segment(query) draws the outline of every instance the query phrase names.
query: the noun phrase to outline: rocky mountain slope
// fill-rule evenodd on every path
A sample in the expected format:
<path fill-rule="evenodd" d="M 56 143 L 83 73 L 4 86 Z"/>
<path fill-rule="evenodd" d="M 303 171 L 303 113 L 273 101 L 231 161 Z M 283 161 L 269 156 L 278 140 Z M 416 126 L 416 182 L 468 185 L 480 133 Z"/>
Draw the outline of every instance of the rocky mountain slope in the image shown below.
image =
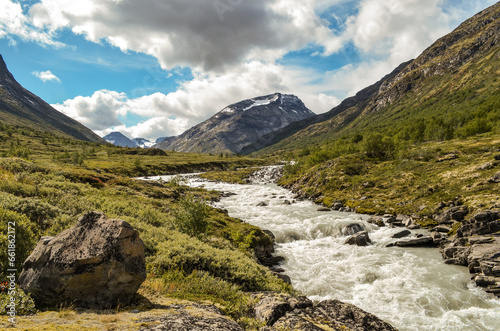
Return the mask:
<path fill-rule="evenodd" d="M 26 126 L 86 141 L 99 142 L 105 143 L 102 139 L 90 130 L 81 124 L 56 110 L 47 103 L 37 96 L 25 89 L 14 79 L 13 75 L 9 72 L 5 63 L 0 54 L 0 121 L 8 124 L 15 125 Z"/>
<path fill-rule="evenodd" d="M 107 142 L 117 146 L 126 147 L 139 147 L 138 143 L 126 137 L 126 136 L 119 132 L 111 132 L 111 133 L 103 137 L 103 139 L 107 141 Z"/>
<path fill-rule="evenodd" d="M 278 93 L 246 100 L 228 106 L 209 119 L 188 130 L 179 136 L 167 139 L 155 146 L 165 150 L 172 150 L 186 152 L 209 153 L 240 153 L 243 148 L 264 135 L 282 128 L 294 122 L 306 119 L 315 115 L 303 103 L 297 96 Z"/>
<path fill-rule="evenodd" d="M 302 148 L 313 143 L 321 143 L 342 136 L 352 136 L 372 131 L 376 131 L 405 140 L 423 141 L 428 140 L 446 140 L 490 131 L 499 124 L 498 110 L 500 106 L 499 66 L 500 3 L 497 3 L 466 21 L 451 33 L 438 40 L 421 54 L 417 59 L 401 65 L 392 73 L 377 83 L 359 92 L 355 97 L 347 99 L 340 105 L 332 109 L 329 113 L 288 126 L 276 133 L 263 137 L 255 144 L 246 148 L 244 152 L 252 152 L 274 144 L 263 152 Z"/>

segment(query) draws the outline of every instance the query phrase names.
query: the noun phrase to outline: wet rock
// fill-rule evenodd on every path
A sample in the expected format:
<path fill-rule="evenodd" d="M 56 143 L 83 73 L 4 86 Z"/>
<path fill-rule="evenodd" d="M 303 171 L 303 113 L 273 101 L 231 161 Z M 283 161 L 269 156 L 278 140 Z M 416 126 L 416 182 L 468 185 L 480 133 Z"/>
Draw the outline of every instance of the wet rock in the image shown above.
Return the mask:
<path fill-rule="evenodd" d="M 382 217 L 386 218 L 386 223 L 391 224 L 397 222 L 398 222 L 397 218 L 395 218 L 397 217 L 391 214 L 386 214 Z"/>
<path fill-rule="evenodd" d="M 435 227 L 430 230 L 432 232 L 449 233 L 451 230 L 452 229 L 446 226 L 440 225 Z"/>
<path fill-rule="evenodd" d="M 286 205 L 291 205 L 292 203 L 288 200 L 284 200 L 283 204 Z"/>
<path fill-rule="evenodd" d="M 443 224 L 452 223 L 455 221 L 463 221 L 465 217 L 468 213 L 469 212 L 467 207 L 465 206 L 456 206 L 447 209 L 441 213 L 435 216 L 434 218 L 438 223 Z"/>
<path fill-rule="evenodd" d="M 331 211 L 331 209 L 326 207 L 321 207 L 316 210 L 320 212 Z"/>
<path fill-rule="evenodd" d="M 332 210 L 338 211 L 339 210 L 343 207 L 344 207 L 343 203 L 340 201 L 335 201 L 332 205 L 332 207 L 331 205 Z"/>
<path fill-rule="evenodd" d="M 255 206 L 262 207 L 268 206 L 268 203 L 267 203 L 263 201 L 261 202 L 260 202 Z"/>
<path fill-rule="evenodd" d="M 485 211 L 481 211 L 473 215 L 469 220 L 465 221 L 461 227 L 457 231 L 457 237 L 466 237 L 476 235 L 481 235 L 488 234 L 500 231 L 500 219 L 499 221 L 500 213 L 497 211 L 487 210 Z"/>
<path fill-rule="evenodd" d="M 370 216 L 367 222 L 371 224 L 374 224 L 380 227 L 384 227 L 385 225 L 385 224 L 382 217 L 378 216 Z"/>
<path fill-rule="evenodd" d="M 266 257 L 260 260 L 261 263 L 265 266 L 271 267 L 277 265 L 281 262 L 285 260 L 285 258 L 281 256 L 272 256 L 270 257 Z"/>
<path fill-rule="evenodd" d="M 365 231 L 365 229 L 363 225 L 358 223 L 353 223 L 345 226 L 342 230 L 342 234 L 345 236 L 353 235 L 359 232 Z"/>
<path fill-rule="evenodd" d="M 144 331 L 148 330 L 155 331 L 214 331 L 243 331 L 243 329 L 234 321 L 225 316 L 217 307 L 209 305 L 192 304 L 188 306 L 180 305 L 174 305 L 166 306 L 165 309 L 174 311 L 169 314 L 161 315 L 157 317 L 151 317 L 139 320 L 141 324 L 156 322 L 153 326 L 143 327 L 139 330 Z"/>
<path fill-rule="evenodd" d="M 371 241 L 369 237 L 368 232 L 364 231 L 355 234 L 351 236 L 345 240 L 344 244 L 362 246 L 368 246 L 368 244 L 372 242 Z"/>
<path fill-rule="evenodd" d="M 392 235 L 391 238 L 395 238 L 397 239 L 409 236 L 411 235 L 411 231 L 407 230 L 403 230 L 403 231 L 398 232 Z"/>
<path fill-rule="evenodd" d="M 126 222 L 118 219 L 108 219 L 104 214 L 97 212 L 90 212 L 81 217 L 75 226 L 61 233 L 55 237 L 45 237 L 40 240 L 33 252 L 24 263 L 22 272 L 19 278 L 20 285 L 24 291 L 29 292 L 38 303 L 49 306 L 59 306 L 63 304 L 71 304 L 77 307 L 105 308 L 129 304 L 139 287 L 146 278 L 146 270 L 144 252 L 144 245 L 139 236 L 138 232 Z"/>
<path fill-rule="evenodd" d="M 414 238 L 398 241 L 396 242 L 396 246 L 402 247 L 417 246 L 423 246 L 430 247 L 434 246 L 433 239 L 432 237 L 428 236 L 424 236 L 419 238 Z"/>

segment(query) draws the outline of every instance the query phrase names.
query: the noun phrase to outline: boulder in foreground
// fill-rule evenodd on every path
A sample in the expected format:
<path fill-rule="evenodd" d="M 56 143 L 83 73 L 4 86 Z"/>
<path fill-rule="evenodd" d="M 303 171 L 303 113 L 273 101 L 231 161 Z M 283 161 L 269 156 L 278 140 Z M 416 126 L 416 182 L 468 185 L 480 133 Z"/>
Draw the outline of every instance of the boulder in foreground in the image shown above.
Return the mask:
<path fill-rule="evenodd" d="M 61 233 L 55 237 L 43 237 L 25 262 L 19 280 L 21 286 L 24 291 L 29 292 L 38 303 L 49 306 L 58 306 L 62 304 L 71 304 L 77 307 L 105 308 L 129 304 L 139 287 L 146 278 L 146 271 L 144 251 L 144 245 L 137 232 L 126 221 L 115 219 L 108 219 L 104 214 L 97 212 L 90 212 L 81 217 L 75 226 Z"/>

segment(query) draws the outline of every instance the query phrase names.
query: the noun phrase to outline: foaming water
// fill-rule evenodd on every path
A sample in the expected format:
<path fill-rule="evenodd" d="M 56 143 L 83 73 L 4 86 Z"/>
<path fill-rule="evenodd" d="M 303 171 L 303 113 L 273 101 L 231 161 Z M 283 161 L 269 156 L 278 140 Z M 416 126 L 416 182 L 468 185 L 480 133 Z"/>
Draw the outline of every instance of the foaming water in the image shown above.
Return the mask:
<path fill-rule="evenodd" d="M 230 215 L 244 220 L 249 223 L 271 231 L 275 234 L 277 243 L 276 252 L 287 259 L 280 265 L 292 279 L 293 286 L 313 300 L 336 299 L 351 303 L 389 322 L 400 330 L 500 330 L 500 301 L 488 295 L 482 290 L 472 287 L 467 267 L 445 265 L 437 249 L 427 248 L 385 248 L 387 244 L 395 241 L 389 237 L 402 229 L 380 228 L 365 221 L 369 216 L 350 213 L 330 212 L 317 212 L 317 206 L 308 201 L 301 201 L 286 205 L 285 200 L 293 202 L 293 193 L 273 184 L 237 185 L 204 181 L 188 176 L 188 185 L 237 194 L 222 199 L 215 207 L 227 209 Z M 346 237 L 342 234 L 347 225 L 357 223 L 368 232 L 373 244 L 366 247 L 343 245 Z"/>

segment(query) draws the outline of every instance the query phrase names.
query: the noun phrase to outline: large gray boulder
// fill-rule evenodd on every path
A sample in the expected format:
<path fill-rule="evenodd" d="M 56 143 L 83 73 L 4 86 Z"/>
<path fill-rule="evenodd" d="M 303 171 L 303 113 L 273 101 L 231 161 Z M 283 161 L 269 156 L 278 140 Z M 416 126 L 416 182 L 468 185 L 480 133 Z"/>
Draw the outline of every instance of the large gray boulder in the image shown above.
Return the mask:
<path fill-rule="evenodd" d="M 86 307 L 103 308 L 129 304 L 139 287 L 146 278 L 146 272 L 144 250 L 144 245 L 137 232 L 126 221 L 115 219 L 108 219 L 104 214 L 97 212 L 90 212 L 81 217 L 75 226 L 61 233 L 55 237 L 43 237 L 23 265 L 23 270 L 18 280 L 23 290 L 30 293 L 37 302 L 49 306 L 58 306 L 62 304 L 71 304 L 77 307 Z"/>

